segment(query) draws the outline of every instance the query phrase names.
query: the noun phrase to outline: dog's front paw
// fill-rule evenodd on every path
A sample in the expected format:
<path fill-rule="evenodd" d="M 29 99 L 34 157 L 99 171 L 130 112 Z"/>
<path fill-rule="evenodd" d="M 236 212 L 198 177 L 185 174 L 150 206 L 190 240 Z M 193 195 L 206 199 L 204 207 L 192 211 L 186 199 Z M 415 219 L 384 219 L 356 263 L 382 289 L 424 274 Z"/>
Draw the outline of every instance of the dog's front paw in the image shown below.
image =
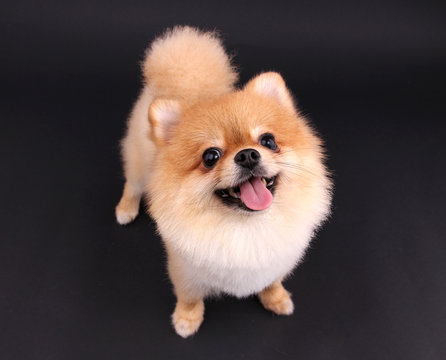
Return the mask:
<path fill-rule="evenodd" d="M 291 315 L 294 310 L 294 305 L 289 293 L 284 288 L 281 283 L 275 283 L 258 294 L 259 298 L 263 306 L 267 309 L 279 315 Z"/>
<path fill-rule="evenodd" d="M 195 303 L 184 303 L 179 301 L 176 306 L 175 310 L 172 316 L 172 322 L 174 327 L 177 334 L 185 338 L 186 338 L 195 333 L 199 328 L 203 320 L 204 310 L 204 305 L 203 300 Z"/>

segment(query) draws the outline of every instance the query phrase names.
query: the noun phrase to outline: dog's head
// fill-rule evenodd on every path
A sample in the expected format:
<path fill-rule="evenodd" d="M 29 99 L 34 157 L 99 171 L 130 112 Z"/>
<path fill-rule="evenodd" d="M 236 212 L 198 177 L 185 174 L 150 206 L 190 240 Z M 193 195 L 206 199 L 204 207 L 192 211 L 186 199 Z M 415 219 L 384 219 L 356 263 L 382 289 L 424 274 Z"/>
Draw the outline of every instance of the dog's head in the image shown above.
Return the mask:
<path fill-rule="evenodd" d="M 326 188 L 328 183 L 322 160 L 321 144 L 319 139 L 296 109 L 292 98 L 281 76 L 276 73 L 264 73 L 251 80 L 242 90 L 213 99 L 187 106 L 178 101 L 158 99 L 152 103 L 149 112 L 153 140 L 157 145 L 159 153 L 155 165 L 149 192 L 159 206 L 188 208 L 189 213 L 207 211 L 230 213 L 239 216 L 264 213 L 275 207 L 286 207 L 297 201 L 313 201 L 315 188 Z"/>

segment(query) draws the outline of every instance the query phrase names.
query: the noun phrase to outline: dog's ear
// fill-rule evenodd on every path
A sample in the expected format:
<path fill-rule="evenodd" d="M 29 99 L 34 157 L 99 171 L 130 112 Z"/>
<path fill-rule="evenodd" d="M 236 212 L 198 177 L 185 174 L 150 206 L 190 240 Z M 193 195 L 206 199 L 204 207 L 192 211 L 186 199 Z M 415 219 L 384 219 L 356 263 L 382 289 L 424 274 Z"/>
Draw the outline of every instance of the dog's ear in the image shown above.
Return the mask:
<path fill-rule="evenodd" d="M 155 99 L 150 106 L 149 111 L 149 121 L 151 125 L 152 129 L 152 136 L 154 140 L 157 144 L 163 144 L 168 142 L 172 136 L 172 132 L 175 127 L 179 122 L 181 113 L 181 109 L 180 105 L 177 101 L 173 100 L 159 99 Z"/>
<path fill-rule="evenodd" d="M 245 86 L 244 91 L 252 91 L 262 96 L 278 101 L 281 105 L 295 111 L 295 105 L 292 97 L 289 91 L 286 86 L 285 82 L 280 74 L 275 72 L 265 72 L 255 77 L 248 82 Z"/>

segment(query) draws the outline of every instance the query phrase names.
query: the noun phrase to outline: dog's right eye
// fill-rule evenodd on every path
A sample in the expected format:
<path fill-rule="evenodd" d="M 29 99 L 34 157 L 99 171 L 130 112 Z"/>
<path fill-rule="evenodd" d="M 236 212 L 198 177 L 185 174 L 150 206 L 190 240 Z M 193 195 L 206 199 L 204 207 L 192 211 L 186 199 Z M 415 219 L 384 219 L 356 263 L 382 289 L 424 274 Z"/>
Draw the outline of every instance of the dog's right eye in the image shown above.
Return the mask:
<path fill-rule="evenodd" d="M 220 158 L 221 157 L 221 153 L 219 149 L 215 148 L 209 148 L 203 153 L 202 157 L 204 166 L 208 168 L 210 168 L 214 167 L 217 162 Z"/>

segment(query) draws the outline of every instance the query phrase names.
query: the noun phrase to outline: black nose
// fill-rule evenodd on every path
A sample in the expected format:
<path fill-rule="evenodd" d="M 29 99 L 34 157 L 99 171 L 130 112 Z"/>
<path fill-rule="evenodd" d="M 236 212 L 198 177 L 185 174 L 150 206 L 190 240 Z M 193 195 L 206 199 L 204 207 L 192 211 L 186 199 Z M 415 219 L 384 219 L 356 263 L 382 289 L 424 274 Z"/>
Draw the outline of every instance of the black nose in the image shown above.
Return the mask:
<path fill-rule="evenodd" d="M 260 160 L 260 154 L 257 150 L 253 149 L 244 149 L 237 153 L 235 157 L 234 156 L 234 161 L 239 165 L 243 167 L 247 168 L 251 170 L 255 168 L 258 164 Z"/>

